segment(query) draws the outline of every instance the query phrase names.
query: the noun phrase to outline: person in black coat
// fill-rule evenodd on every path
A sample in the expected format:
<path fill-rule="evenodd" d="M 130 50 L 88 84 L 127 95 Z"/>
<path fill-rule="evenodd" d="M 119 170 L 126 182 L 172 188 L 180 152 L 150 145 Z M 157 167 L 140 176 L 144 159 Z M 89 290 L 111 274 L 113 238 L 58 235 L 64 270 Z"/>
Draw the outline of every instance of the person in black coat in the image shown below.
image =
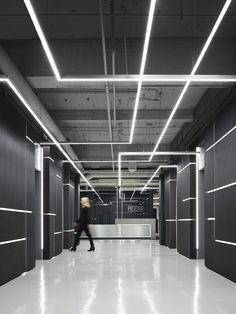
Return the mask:
<path fill-rule="evenodd" d="M 84 231 L 88 237 L 88 238 L 90 242 L 90 249 L 87 251 L 93 251 L 96 249 L 95 248 L 92 237 L 89 230 L 89 214 L 90 202 L 88 197 L 84 197 L 82 198 L 81 199 L 81 209 L 80 220 L 79 218 L 76 222 L 76 227 L 77 233 L 75 237 L 74 243 L 70 250 L 71 251 L 76 251 L 76 248 L 80 241 L 80 237 L 83 230 Z"/>

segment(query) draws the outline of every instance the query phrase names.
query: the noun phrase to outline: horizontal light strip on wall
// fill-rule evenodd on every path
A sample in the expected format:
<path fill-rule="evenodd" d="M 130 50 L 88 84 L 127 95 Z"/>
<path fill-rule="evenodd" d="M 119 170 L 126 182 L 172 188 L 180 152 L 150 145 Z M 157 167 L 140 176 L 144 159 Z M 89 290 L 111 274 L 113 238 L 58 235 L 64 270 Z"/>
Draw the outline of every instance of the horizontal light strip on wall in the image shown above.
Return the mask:
<path fill-rule="evenodd" d="M 196 165 L 196 162 L 191 162 L 189 163 L 179 171 L 178 170 L 178 174 L 185 170 L 186 168 L 192 165 Z"/>
<path fill-rule="evenodd" d="M 196 198 L 195 197 L 192 197 L 184 199 L 181 201 L 184 202 L 192 200 L 196 200 Z"/>
<path fill-rule="evenodd" d="M 62 231 L 58 232 L 54 232 L 54 235 L 62 234 Z"/>
<path fill-rule="evenodd" d="M 74 189 L 74 186 L 68 183 L 64 183 L 63 186 L 68 186 Z"/>
<path fill-rule="evenodd" d="M 54 213 L 44 213 L 44 215 L 52 216 L 56 216 L 56 214 Z"/>
<path fill-rule="evenodd" d="M 164 221 L 169 222 L 176 222 L 176 219 L 167 219 Z"/>
<path fill-rule="evenodd" d="M 209 218 L 205 218 L 205 220 L 211 221 L 215 221 L 215 218 L 213 217 L 207 217 Z"/>
<path fill-rule="evenodd" d="M 168 183 L 172 182 L 176 182 L 176 179 L 170 179 L 166 182 Z"/>
<path fill-rule="evenodd" d="M 215 239 L 215 242 L 221 243 L 229 245 L 236 246 L 236 243 L 234 242 L 225 241 L 221 240 Z"/>
<path fill-rule="evenodd" d="M 32 211 L 25 210 L 15 209 L 8 208 L 0 207 L 0 211 L 16 212 L 21 213 L 32 213 Z"/>
<path fill-rule="evenodd" d="M 68 230 L 64 230 L 64 232 L 74 232 L 74 229 L 70 229 Z"/>
<path fill-rule="evenodd" d="M 235 182 L 228 184 L 211 190 L 210 190 L 206 192 L 208 194 L 221 190 L 231 187 L 236 185 L 236 182 Z"/>
<path fill-rule="evenodd" d="M 50 157 L 43 157 L 44 159 L 48 159 L 53 162 L 55 162 L 55 160 L 54 160 Z M 56 145 L 56 144 L 55 143 L 55 145 Z"/>
<path fill-rule="evenodd" d="M 13 243 L 19 242 L 26 241 L 26 238 L 21 238 L 19 239 L 12 240 L 6 241 L 4 241 L 0 242 L 0 245 L 3 245 Z"/>
<path fill-rule="evenodd" d="M 190 219 L 176 219 L 179 221 L 195 221 L 197 219 L 192 219 L 188 218 Z"/>
<path fill-rule="evenodd" d="M 225 138 L 231 133 L 235 130 L 236 130 L 236 126 L 235 126 L 231 129 L 220 138 L 216 141 L 216 142 L 206 149 L 206 153 L 207 152 L 210 150 Z"/>

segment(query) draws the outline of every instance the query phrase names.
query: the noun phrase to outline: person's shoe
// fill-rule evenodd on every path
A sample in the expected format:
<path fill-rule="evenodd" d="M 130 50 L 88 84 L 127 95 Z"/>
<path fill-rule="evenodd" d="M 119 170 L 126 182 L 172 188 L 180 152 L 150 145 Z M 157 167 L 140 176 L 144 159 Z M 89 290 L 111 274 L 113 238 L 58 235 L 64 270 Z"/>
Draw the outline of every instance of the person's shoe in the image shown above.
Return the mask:
<path fill-rule="evenodd" d="M 89 250 L 88 251 L 88 252 L 93 251 L 95 251 L 95 247 L 93 246 L 91 246 Z"/>
<path fill-rule="evenodd" d="M 74 251 L 75 252 L 76 251 L 76 247 L 72 247 L 68 250 L 70 251 Z"/>

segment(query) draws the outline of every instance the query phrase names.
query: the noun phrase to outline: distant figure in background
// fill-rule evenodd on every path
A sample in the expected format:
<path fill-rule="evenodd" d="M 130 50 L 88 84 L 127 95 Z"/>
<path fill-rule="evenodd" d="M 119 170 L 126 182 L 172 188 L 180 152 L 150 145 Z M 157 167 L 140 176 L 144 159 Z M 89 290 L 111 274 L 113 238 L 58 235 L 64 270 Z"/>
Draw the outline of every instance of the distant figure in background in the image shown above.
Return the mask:
<path fill-rule="evenodd" d="M 85 197 L 81 198 L 81 209 L 80 220 L 79 218 L 76 222 L 76 227 L 77 233 L 75 238 L 74 243 L 70 250 L 71 251 L 76 251 L 77 244 L 78 245 L 79 245 L 81 233 L 84 231 L 88 237 L 88 238 L 90 242 L 90 249 L 87 251 L 95 251 L 95 249 L 92 237 L 90 233 L 88 223 L 89 225 L 89 214 L 90 202 L 88 197 Z"/>

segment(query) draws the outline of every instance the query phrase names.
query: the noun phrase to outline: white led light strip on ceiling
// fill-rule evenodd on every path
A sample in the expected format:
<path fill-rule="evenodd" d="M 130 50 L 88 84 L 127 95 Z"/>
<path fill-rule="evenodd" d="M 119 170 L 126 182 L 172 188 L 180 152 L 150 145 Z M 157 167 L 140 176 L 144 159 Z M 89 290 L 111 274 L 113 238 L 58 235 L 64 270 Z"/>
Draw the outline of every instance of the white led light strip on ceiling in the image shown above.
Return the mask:
<path fill-rule="evenodd" d="M 122 156 L 150 156 L 151 154 L 155 154 L 153 155 L 157 156 L 195 156 L 199 154 L 200 154 L 200 152 L 196 152 L 180 151 L 164 151 L 160 152 L 120 152 L 118 155 L 118 184 L 120 188 L 121 186 L 121 163 L 125 161 L 122 161 Z M 141 160 L 140 162 L 142 162 Z"/>
<path fill-rule="evenodd" d="M 235 77 L 228 77 L 224 78 L 207 76 L 204 77 L 195 75 L 196 72 L 212 40 L 232 0 L 227 0 L 211 32 L 204 46 L 192 71 L 190 77 L 188 76 L 180 78 L 179 76 L 174 75 L 168 78 L 164 76 L 157 77 L 150 75 L 146 77 L 143 75 L 145 67 L 150 37 L 155 9 L 156 0 L 151 0 L 146 31 L 140 70 L 140 75 L 124 75 L 126 76 L 112 75 L 102 76 L 95 75 L 87 77 L 72 77 L 62 78 L 61 76 L 54 58 L 36 15 L 30 0 L 24 0 L 27 9 L 43 47 L 56 79 L 61 82 L 124 82 L 137 81 L 138 85 L 132 122 L 130 137 L 128 144 L 132 143 L 140 96 L 142 84 L 143 81 L 155 81 L 164 82 L 166 81 L 175 82 L 179 81 L 186 82 L 184 87 L 160 137 L 158 140 L 153 152 L 157 149 L 177 109 L 191 82 L 197 81 L 208 82 L 234 82 L 236 81 Z M 150 160 L 154 157 L 151 154 Z"/>
<path fill-rule="evenodd" d="M 5 77 L 0 77 L 0 82 L 6 83 L 23 104 L 35 120 L 40 126 L 42 129 L 54 143 L 60 151 L 63 154 L 73 167 L 90 187 L 100 200 L 103 202 L 99 195 L 88 180 L 87 179 L 76 165 L 75 163 L 70 157 L 57 140 L 47 128 L 35 113 L 29 105 L 25 99 L 12 82 L 11 80 Z"/>
<path fill-rule="evenodd" d="M 196 71 L 197 71 L 210 44 L 224 17 L 232 1 L 233 0 L 227 0 L 224 5 L 215 23 L 213 28 L 210 33 L 207 40 L 204 45 L 198 58 L 191 72 L 191 75 L 195 75 Z M 156 151 L 164 136 L 168 127 L 170 124 L 174 115 L 178 108 L 183 98 L 186 93 L 191 82 L 190 78 L 186 83 L 171 113 L 159 138 L 158 139 L 153 151 L 153 153 Z M 152 153 L 149 160 L 151 161 L 154 155 Z"/>
<path fill-rule="evenodd" d="M 141 193 L 144 192 L 150 183 L 155 177 L 162 167 L 163 168 L 176 168 L 177 170 L 177 165 L 160 165 L 156 170 L 152 176 L 150 178 L 143 188 L 141 192 Z"/>
<path fill-rule="evenodd" d="M 129 143 L 118 143 L 121 144 L 132 144 L 138 108 L 140 95 L 143 81 L 181 81 L 186 82 L 184 87 L 170 116 L 161 134 L 153 151 L 154 152 L 156 151 L 172 119 L 191 82 L 198 81 L 197 75 L 195 79 L 195 74 L 211 42 L 227 10 L 232 0 L 227 0 L 211 32 L 201 52 L 189 78 L 180 78 L 176 76 L 172 78 L 152 78 L 152 76 L 145 77 L 144 72 L 148 49 L 154 14 L 155 8 L 156 0 L 151 0 L 146 31 L 144 44 L 139 76 L 125 75 L 127 76 L 118 76 L 110 75 L 102 77 L 95 75 L 91 77 L 74 77 L 62 78 L 61 76 L 54 58 L 36 15 L 30 0 L 24 0 L 27 9 L 43 47 L 56 79 L 61 82 L 122 82 L 137 81 L 138 85 L 132 121 Z M 211 78 L 210 76 L 207 78 L 200 78 L 199 81 L 208 82 L 236 82 L 235 78 Z M 151 154 L 149 161 L 154 157 Z M 100 142 L 95 144 L 100 145 Z"/>

